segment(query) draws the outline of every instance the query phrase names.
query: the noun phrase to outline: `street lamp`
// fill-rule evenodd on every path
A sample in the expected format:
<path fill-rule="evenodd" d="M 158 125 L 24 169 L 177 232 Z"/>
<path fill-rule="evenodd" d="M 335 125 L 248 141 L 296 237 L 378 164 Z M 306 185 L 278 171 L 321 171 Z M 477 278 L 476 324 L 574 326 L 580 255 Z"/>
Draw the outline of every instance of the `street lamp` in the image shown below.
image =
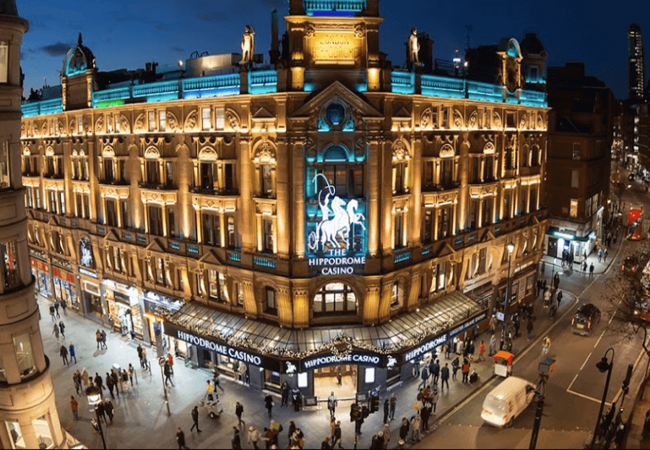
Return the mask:
<path fill-rule="evenodd" d="M 614 348 L 609 348 L 606 352 L 602 359 L 595 365 L 601 373 L 607 372 L 607 377 L 602 400 L 600 405 L 599 412 L 597 418 L 596 428 L 595 428 L 590 446 L 590 449 L 594 447 L 596 438 L 598 431 L 607 395 L 612 372 L 615 353 Z M 607 356 L 610 351 L 612 352 L 611 361 L 607 360 Z"/>
<path fill-rule="evenodd" d="M 512 283 L 511 276 L 511 267 L 512 257 L 515 247 L 513 244 L 508 244 L 506 248 L 508 252 L 508 276 L 506 289 L 506 293 L 504 303 L 503 330 L 505 331 L 505 335 L 504 339 L 505 347 L 510 352 L 511 346 L 509 329 L 508 318 L 508 309 L 511 292 L 512 288 L 511 283 Z"/>

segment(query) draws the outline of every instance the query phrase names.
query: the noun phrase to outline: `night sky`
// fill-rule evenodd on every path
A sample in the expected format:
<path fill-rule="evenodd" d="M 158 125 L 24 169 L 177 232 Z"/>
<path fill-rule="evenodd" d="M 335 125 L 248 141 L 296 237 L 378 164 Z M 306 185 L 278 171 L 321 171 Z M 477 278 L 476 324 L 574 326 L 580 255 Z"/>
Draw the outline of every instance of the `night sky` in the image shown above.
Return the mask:
<path fill-rule="evenodd" d="M 46 78 L 49 85 L 60 84 L 59 76 L 65 52 L 76 43 L 79 32 L 83 33 L 84 44 L 93 51 L 100 70 L 129 69 L 143 68 L 147 61 L 157 61 L 162 66 L 187 58 L 194 50 L 211 54 L 240 52 L 240 40 L 246 24 L 253 25 L 257 33 L 257 53 L 264 52 L 267 61 L 270 44 L 270 13 L 275 6 L 282 17 L 287 11 L 288 0 L 168 0 L 144 1 L 136 0 L 90 1 L 86 0 L 28 1 L 17 0 L 19 14 L 30 21 L 31 27 L 24 39 L 22 68 L 25 73 L 25 93 L 31 88 L 41 88 Z M 381 47 L 394 65 L 403 65 L 405 58 L 404 44 L 412 26 L 429 33 L 436 42 L 434 52 L 436 58 L 451 60 L 455 49 L 463 51 L 467 43 L 467 24 L 472 26 L 470 46 L 494 44 L 504 37 L 514 37 L 521 40 L 526 32 L 537 32 L 548 52 L 550 65 L 562 65 L 566 62 L 585 61 L 587 73 L 605 81 L 619 99 L 627 98 L 627 24 L 635 21 L 641 24 L 646 35 L 650 32 L 643 20 L 650 15 L 650 2 L 622 0 L 617 2 L 591 1 L 560 1 L 514 2 L 505 0 L 479 1 L 445 0 L 380 0 L 380 11 L 385 20 L 381 28 Z"/>

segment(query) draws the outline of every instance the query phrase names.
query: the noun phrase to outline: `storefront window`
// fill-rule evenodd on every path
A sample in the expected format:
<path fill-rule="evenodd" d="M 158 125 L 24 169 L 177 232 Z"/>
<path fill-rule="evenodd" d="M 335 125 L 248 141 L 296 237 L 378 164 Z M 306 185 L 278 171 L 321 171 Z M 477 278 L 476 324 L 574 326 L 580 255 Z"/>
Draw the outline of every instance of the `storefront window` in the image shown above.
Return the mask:
<path fill-rule="evenodd" d="M 18 449 L 25 449 L 26 447 L 22 433 L 20 425 L 17 421 L 7 421 L 6 424 L 8 433 L 11 437 L 13 445 L 13 448 Z"/>
<path fill-rule="evenodd" d="M 308 374 L 306 373 L 299 373 L 297 377 L 298 379 L 298 388 L 307 388 L 308 386 Z"/>
<path fill-rule="evenodd" d="M 33 421 L 33 424 L 39 446 L 39 448 L 48 448 L 46 449 L 54 448 L 54 440 L 51 432 L 50 423 L 48 416 L 44 415 L 38 419 Z"/>
<path fill-rule="evenodd" d="M 321 289 L 314 298 L 314 315 L 322 315 L 330 313 L 356 313 L 357 305 L 356 296 L 349 286 L 342 283 L 331 283 Z"/>
<path fill-rule="evenodd" d="M 8 142 L 5 141 L 0 148 L 0 189 L 7 188 L 10 186 L 10 182 L 9 163 L 10 165 L 9 157 L 9 153 Z M 0 53 L 3 46 L 0 43 Z"/>
<path fill-rule="evenodd" d="M 2 264 L 2 275 L 4 279 L 4 289 L 6 290 L 11 289 L 21 284 L 18 268 L 17 256 L 16 251 L 16 246 L 14 242 L 8 241 L 10 242 L 0 242 L 0 261 Z"/>
<path fill-rule="evenodd" d="M 22 378 L 28 377 L 36 371 L 34 360 L 29 332 L 13 338 L 14 346 L 19 370 Z"/>
<path fill-rule="evenodd" d="M 365 371 L 365 383 L 368 384 L 373 384 L 375 381 L 375 368 L 366 368 Z"/>

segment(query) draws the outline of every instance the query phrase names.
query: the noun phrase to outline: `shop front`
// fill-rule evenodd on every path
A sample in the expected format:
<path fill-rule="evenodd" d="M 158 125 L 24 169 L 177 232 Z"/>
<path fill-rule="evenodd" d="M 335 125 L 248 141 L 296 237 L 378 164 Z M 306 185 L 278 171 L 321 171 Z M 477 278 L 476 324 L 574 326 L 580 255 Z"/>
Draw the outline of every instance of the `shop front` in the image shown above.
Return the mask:
<path fill-rule="evenodd" d="M 546 236 L 546 247 L 548 256 L 559 259 L 559 263 L 565 258 L 569 257 L 573 263 L 581 264 L 596 246 L 596 233 L 589 230 L 584 236 L 579 236 L 574 229 L 560 229 L 556 227 L 550 227 Z M 602 224 L 602 215 L 597 223 Z"/>
<path fill-rule="evenodd" d="M 77 294 L 77 288 L 75 276 L 70 265 L 62 261 L 58 261 L 52 260 L 52 278 L 54 286 L 54 298 L 60 302 L 65 301 L 68 308 L 79 312 L 81 308 L 79 297 Z"/>
<path fill-rule="evenodd" d="M 167 315 L 173 314 L 182 308 L 185 303 L 183 300 L 172 298 L 155 293 L 151 291 L 145 291 L 142 297 L 144 306 L 143 337 L 144 341 L 160 348 L 164 354 L 165 349 L 171 352 L 177 357 L 187 358 L 188 354 L 187 343 L 182 340 L 178 340 L 173 336 L 166 332 L 164 318 Z"/>
<path fill-rule="evenodd" d="M 100 284 L 97 274 L 91 270 L 79 267 L 80 284 L 81 288 L 82 298 L 81 302 L 84 309 L 85 316 L 89 318 L 103 322 L 104 318 L 107 317 L 108 310 L 102 299 Z"/>
<path fill-rule="evenodd" d="M 144 331 L 142 313 L 139 297 L 137 289 L 109 279 L 104 279 L 102 284 L 104 288 L 105 296 L 107 302 L 109 315 L 113 318 L 113 323 L 116 331 L 120 332 L 124 336 L 129 336 L 135 338 L 143 339 L 143 335 Z"/>
<path fill-rule="evenodd" d="M 32 256 L 30 259 L 32 270 L 32 274 L 35 279 L 35 291 L 43 297 L 52 300 L 54 297 L 49 264 L 43 260 Z"/>

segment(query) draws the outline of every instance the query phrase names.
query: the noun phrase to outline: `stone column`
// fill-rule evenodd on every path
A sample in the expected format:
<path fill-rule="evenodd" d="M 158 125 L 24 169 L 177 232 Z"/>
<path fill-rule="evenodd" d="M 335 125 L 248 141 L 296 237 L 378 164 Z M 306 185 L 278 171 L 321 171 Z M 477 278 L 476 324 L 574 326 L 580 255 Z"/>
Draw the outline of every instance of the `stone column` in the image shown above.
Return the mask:
<path fill-rule="evenodd" d="M 294 179 L 294 183 L 299 182 L 296 178 L 300 179 L 303 178 L 296 173 L 291 173 L 291 155 L 288 154 L 288 146 L 285 138 L 278 142 L 278 150 L 276 156 L 276 166 L 282 170 L 274 170 L 273 173 L 275 178 L 276 194 L 276 212 L 277 222 L 275 227 L 276 233 L 274 244 L 277 248 L 278 257 L 282 259 L 289 259 L 290 255 L 290 245 L 292 241 L 292 227 L 289 221 L 290 215 L 290 204 L 291 200 L 290 193 L 290 180 Z M 304 232 L 299 229 L 296 234 L 300 234 L 304 236 Z"/>
<path fill-rule="evenodd" d="M 255 215 L 255 205 L 252 195 L 252 171 L 250 155 L 250 137 L 240 137 L 239 155 L 239 160 L 241 165 L 240 176 L 240 195 L 239 210 L 237 215 L 238 223 L 238 229 L 241 234 L 242 251 L 248 253 L 256 253 L 256 248 L 255 229 L 254 225 Z"/>
<path fill-rule="evenodd" d="M 421 243 L 422 211 L 422 199 L 421 195 L 422 175 L 422 140 L 417 137 L 414 141 L 413 150 L 414 155 L 412 160 L 410 173 L 412 181 L 412 191 L 410 206 L 410 227 L 409 246 L 412 248 L 420 247 Z"/>
<path fill-rule="evenodd" d="M 310 306 L 309 289 L 303 288 L 293 288 L 293 327 L 296 329 L 304 329 L 309 328 L 310 316 Z"/>
<path fill-rule="evenodd" d="M 457 216 L 458 221 L 455 225 L 461 232 L 465 230 L 469 213 L 469 207 L 470 203 L 468 178 L 470 158 L 469 154 L 470 146 L 467 140 L 468 136 L 468 133 L 464 133 L 462 143 L 457 143 L 459 150 L 460 159 L 459 162 L 460 186 L 459 193 L 459 210 Z"/>
<path fill-rule="evenodd" d="M 394 281 L 382 283 L 381 288 L 381 299 L 380 299 L 378 323 L 383 323 L 389 320 L 391 315 L 392 289 L 393 289 Z"/>
<path fill-rule="evenodd" d="M 370 325 L 378 323 L 379 310 L 380 300 L 380 296 L 381 288 L 379 284 L 372 284 L 366 286 L 366 294 L 363 306 L 363 319 L 364 325 Z"/>
<path fill-rule="evenodd" d="M 368 157 L 367 163 L 368 185 L 369 190 L 367 194 L 368 202 L 368 249 L 370 256 L 376 256 L 379 252 L 379 230 L 382 224 L 379 219 L 379 200 L 380 196 L 379 185 L 380 174 L 379 167 L 379 143 L 375 140 L 371 140 L 367 149 Z"/>
<path fill-rule="evenodd" d="M 278 316 L 279 322 L 281 326 L 291 328 L 293 325 L 293 309 L 291 299 L 291 291 L 289 287 L 281 286 L 277 289 L 278 303 Z"/>
<path fill-rule="evenodd" d="M 242 279 L 241 284 L 243 291 L 244 303 L 244 307 L 246 315 L 251 318 L 257 318 L 258 314 L 257 306 L 255 298 L 255 294 L 254 290 L 253 281 L 249 279 Z"/>
<path fill-rule="evenodd" d="M 291 169 L 292 175 L 291 180 L 293 191 L 293 213 L 291 226 L 287 223 L 283 223 L 279 221 L 279 226 L 287 229 L 283 231 L 278 228 L 278 238 L 281 240 L 285 239 L 288 241 L 287 237 L 292 236 L 295 243 L 294 254 L 300 259 L 304 259 L 306 255 L 305 230 L 305 175 L 304 142 L 300 141 L 294 141 L 287 145 L 287 150 L 292 148 Z M 286 217 L 289 218 L 289 208 L 287 208 Z M 288 202 L 289 195 L 287 191 L 286 196 Z M 307 311 L 307 326 L 309 320 Z M 287 252 L 289 251 L 288 242 L 287 243 Z M 294 290 L 294 300 L 296 295 Z M 287 187 L 289 182 L 287 179 Z"/>

